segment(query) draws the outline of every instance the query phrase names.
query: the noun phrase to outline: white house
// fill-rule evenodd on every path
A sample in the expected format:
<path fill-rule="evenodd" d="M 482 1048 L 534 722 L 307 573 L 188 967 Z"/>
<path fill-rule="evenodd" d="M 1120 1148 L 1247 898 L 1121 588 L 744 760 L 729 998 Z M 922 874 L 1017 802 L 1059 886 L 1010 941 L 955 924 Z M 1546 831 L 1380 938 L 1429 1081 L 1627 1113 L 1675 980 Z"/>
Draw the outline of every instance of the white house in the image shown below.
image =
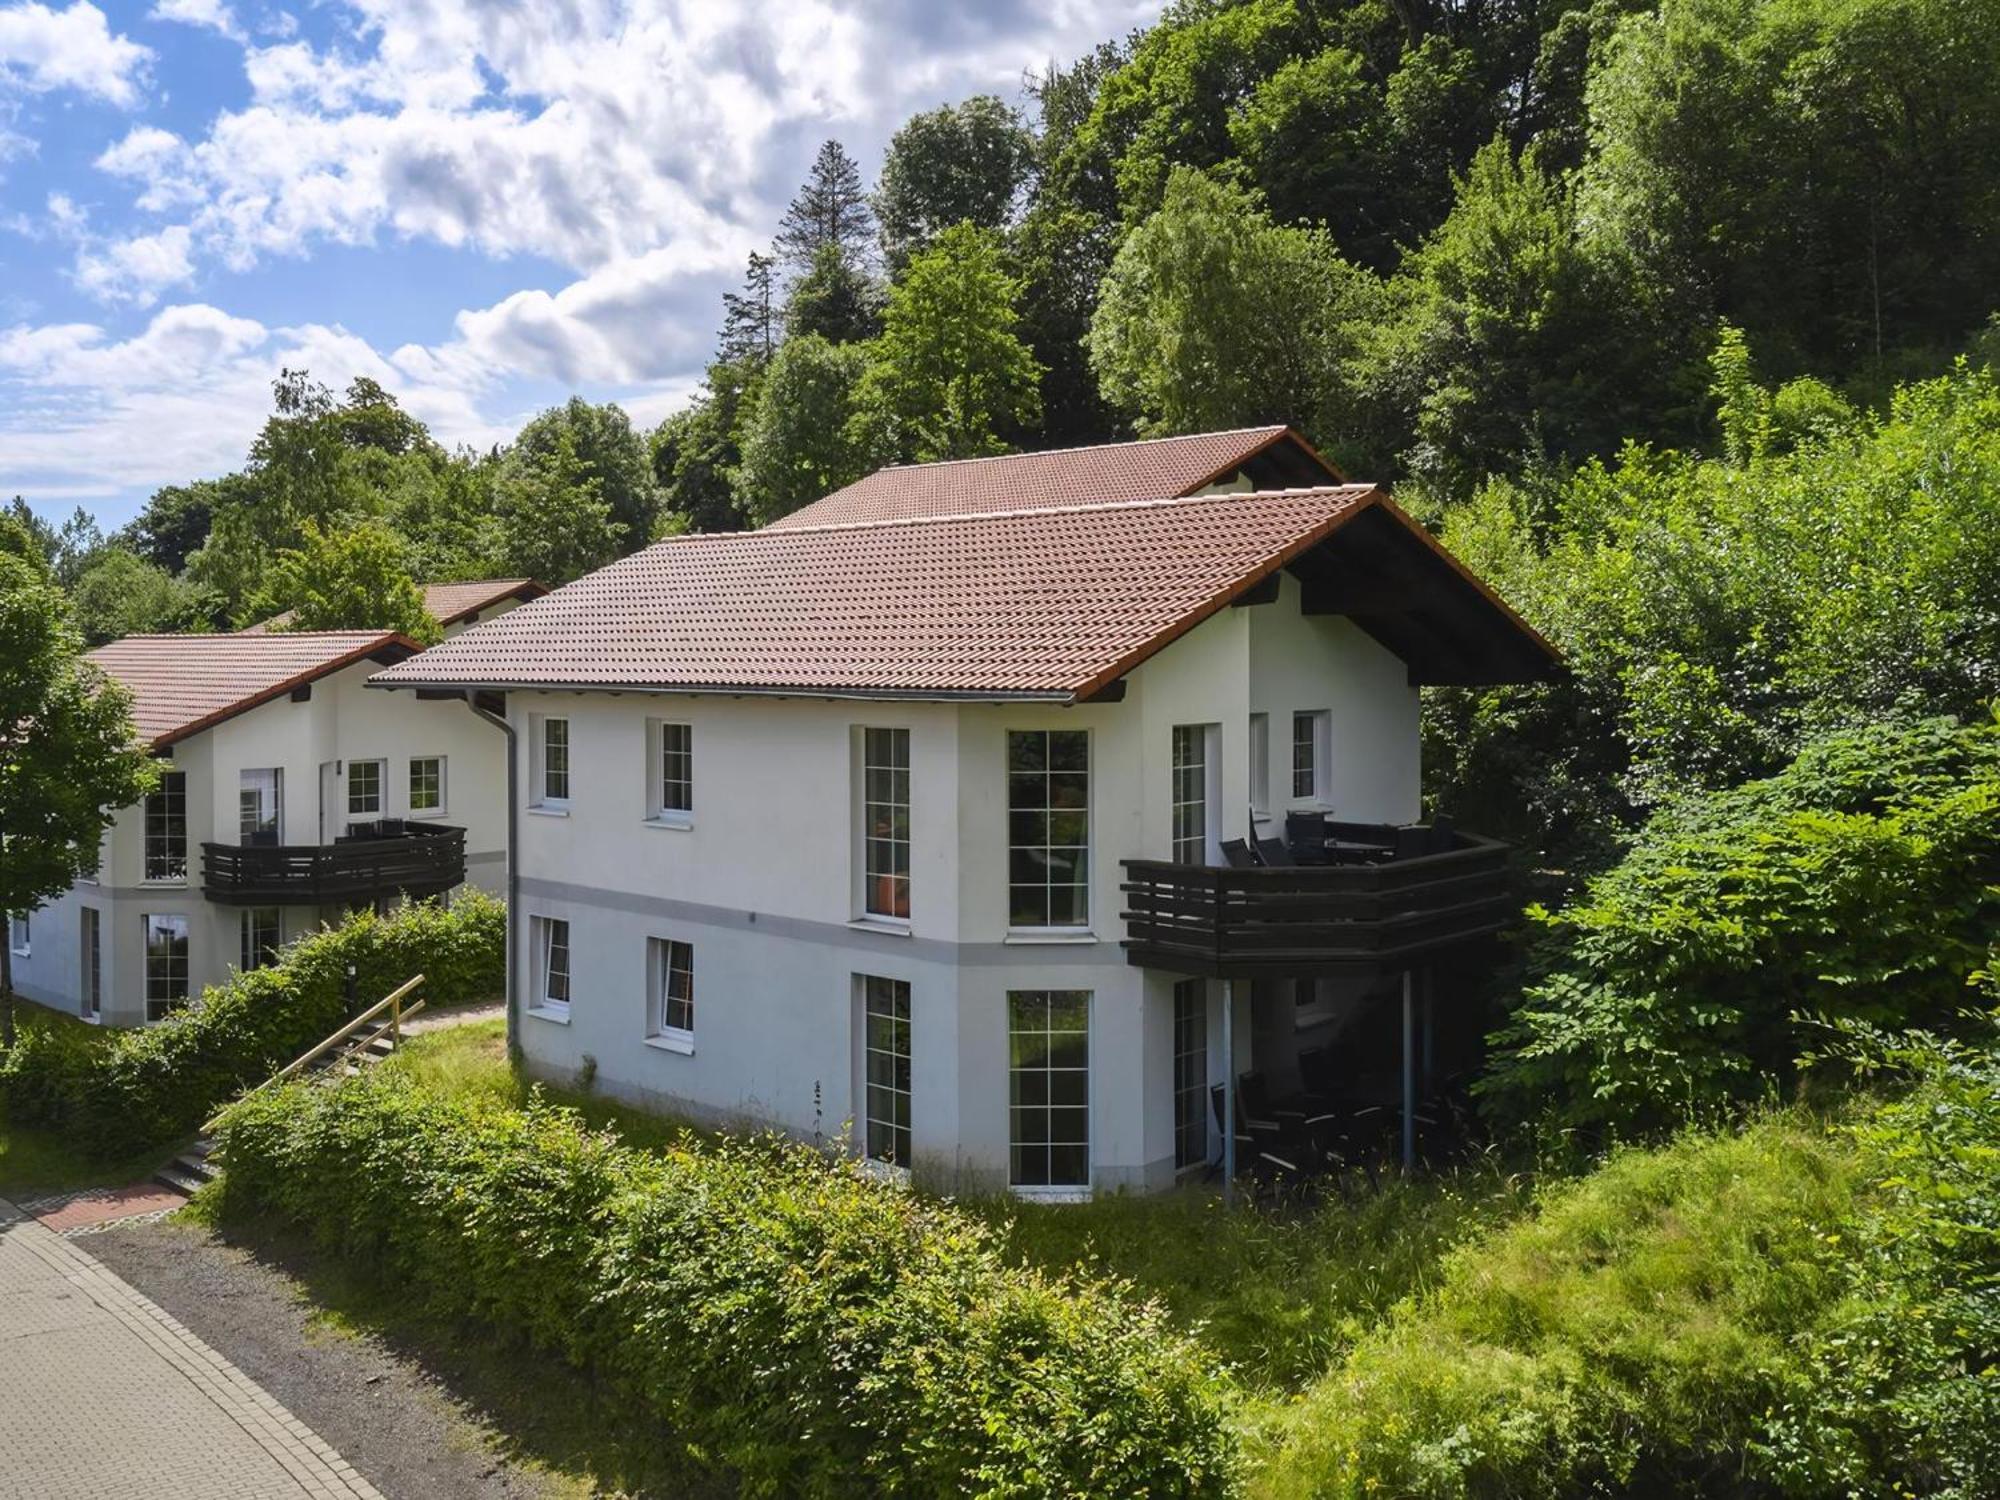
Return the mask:
<path fill-rule="evenodd" d="M 1209 1090 L 1246 1061 L 1294 1086 L 1307 1043 L 1337 1034 L 1371 981 L 1500 924 L 1496 847 L 1443 835 L 1452 852 L 1393 862 L 1419 813 L 1419 691 L 1424 684 L 1530 680 L 1552 670 L 1551 650 L 1376 489 L 1351 485 L 1246 493 L 1245 463 L 1276 448 L 1287 466 L 1316 460 L 1281 428 L 891 471 L 763 532 L 669 539 L 381 673 L 371 685 L 503 701 L 517 760 L 514 1026 L 532 1068 L 675 1112 L 830 1139 L 850 1121 L 856 1148 L 947 1182 L 1048 1194 L 1169 1184 L 1218 1149 Z M 1352 866 L 1246 870 L 1246 839 L 1314 815 L 1310 854 L 1361 850 Z"/>
<path fill-rule="evenodd" d="M 505 872 L 505 763 L 502 737 L 458 702 L 423 702 L 362 691 L 367 675 L 417 652 L 416 643 L 388 631 L 133 636 L 90 652 L 90 660 L 132 692 L 138 733 L 162 761 L 162 783 L 141 804 L 122 810 L 104 841 L 96 877 L 7 924 L 16 989 L 28 998 L 107 1024 L 134 1025 L 157 1019 L 234 970 L 261 965 L 276 946 L 355 906 L 447 891 L 466 881 L 499 889 Z M 467 587 L 480 601 L 453 600 L 452 614 L 493 616 L 544 590 L 510 579 Z"/>

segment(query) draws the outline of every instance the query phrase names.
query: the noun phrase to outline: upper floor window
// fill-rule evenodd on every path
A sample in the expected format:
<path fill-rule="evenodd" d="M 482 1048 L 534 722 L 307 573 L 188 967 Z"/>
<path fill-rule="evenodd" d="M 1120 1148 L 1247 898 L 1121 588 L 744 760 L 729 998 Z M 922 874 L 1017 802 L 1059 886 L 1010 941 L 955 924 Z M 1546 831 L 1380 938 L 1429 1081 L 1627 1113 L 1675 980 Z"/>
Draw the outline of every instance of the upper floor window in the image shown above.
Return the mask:
<path fill-rule="evenodd" d="M 695 1010 L 693 945 L 683 941 L 652 937 L 647 941 L 650 987 L 647 1034 L 650 1038 L 686 1050 L 693 1046 Z"/>
<path fill-rule="evenodd" d="M 866 914 L 906 920 L 910 915 L 910 793 L 909 730 L 899 728 L 863 729 L 863 909 Z"/>
<path fill-rule="evenodd" d="M 533 800 L 536 805 L 560 808 L 566 807 L 570 799 L 570 724 L 566 717 L 538 716 L 533 722 L 534 762 Z"/>
<path fill-rule="evenodd" d="M 1008 738 L 1009 811 L 1009 926 L 1022 929 L 1084 927 L 1089 925 L 1089 832 L 1090 806 L 1088 733 L 1082 730 L 1009 731 Z"/>
<path fill-rule="evenodd" d="M 1258 813 L 1267 812 L 1270 804 L 1270 758 L 1269 715 L 1265 713 L 1252 713 L 1248 720 L 1249 796 L 1252 811 Z"/>
<path fill-rule="evenodd" d="M 409 809 L 412 816 L 441 816 L 446 808 L 445 758 L 440 756 L 411 757 L 408 767 L 408 787 Z"/>
<path fill-rule="evenodd" d="M 380 760 L 353 760 L 348 763 L 348 786 L 347 807 L 349 818 L 379 818 L 383 813 L 384 762 Z"/>
<path fill-rule="evenodd" d="M 687 822 L 692 816 L 692 726 L 685 723 L 656 721 L 652 726 L 654 779 L 651 814 L 657 821 Z"/>
<path fill-rule="evenodd" d="M 1317 799 L 1325 796 L 1324 778 L 1330 729 L 1330 715 L 1323 711 L 1297 711 L 1293 716 L 1292 757 L 1292 798 L 1297 799 Z"/>
<path fill-rule="evenodd" d="M 239 774 L 239 823 L 240 843 L 247 845 L 257 844 L 274 845 L 281 843 L 281 808 L 282 768 L 277 768 L 243 769 Z"/>
<path fill-rule="evenodd" d="M 144 878 L 153 881 L 184 881 L 187 871 L 186 773 L 176 770 L 164 771 L 155 790 L 147 795 L 144 804 Z"/>
<path fill-rule="evenodd" d="M 1172 795 L 1171 826 L 1172 859 L 1178 863 L 1194 865 L 1208 864 L 1213 821 L 1211 767 L 1209 753 L 1210 725 L 1176 725 L 1172 731 Z"/>

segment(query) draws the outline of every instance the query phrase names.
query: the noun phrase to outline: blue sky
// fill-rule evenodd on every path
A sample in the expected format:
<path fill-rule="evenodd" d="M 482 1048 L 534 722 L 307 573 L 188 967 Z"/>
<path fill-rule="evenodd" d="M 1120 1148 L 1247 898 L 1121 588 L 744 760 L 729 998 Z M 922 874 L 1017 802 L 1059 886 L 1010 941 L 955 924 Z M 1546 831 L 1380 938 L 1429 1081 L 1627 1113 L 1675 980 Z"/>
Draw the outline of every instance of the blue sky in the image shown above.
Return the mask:
<path fill-rule="evenodd" d="M 1019 100 L 1022 75 L 1152 19 L 1158 0 L 996 0 L 984 5 L 901 0 L 664 0 L 627 4 L 564 0 L 150 0 L 132 5 L 0 0 L 0 499 L 18 492 L 50 516 L 81 504 L 109 526 L 124 522 L 157 486 L 238 468 L 280 367 L 303 367 L 336 388 L 359 373 L 378 379 L 448 442 L 503 442 L 529 414 L 573 391 L 622 402 L 648 426 L 687 399 L 711 346 L 720 300 L 751 250 L 763 247 L 820 140 L 838 136 L 872 174 L 888 136 L 910 112 L 984 91 Z"/>

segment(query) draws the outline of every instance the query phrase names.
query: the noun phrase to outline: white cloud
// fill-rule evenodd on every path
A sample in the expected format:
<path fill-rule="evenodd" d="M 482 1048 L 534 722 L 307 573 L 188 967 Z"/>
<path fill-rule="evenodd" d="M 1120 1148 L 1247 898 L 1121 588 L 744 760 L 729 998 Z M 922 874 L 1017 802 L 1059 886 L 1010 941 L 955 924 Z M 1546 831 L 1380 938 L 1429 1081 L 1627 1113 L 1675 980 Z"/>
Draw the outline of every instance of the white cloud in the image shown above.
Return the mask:
<path fill-rule="evenodd" d="M 34 1 L 0 7 L 0 94 L 11 86 L 39 94 L 69 88 L 127 109 L 139 104 L 150 50 L 111 31 L 104 13 L 86 0 L 78 0 L 61 11 Z"/>
<path fill-rule="evenodd" d="M 231 7 L 223 0 L 157 0 L 150 15 L 153 20 L 171 21 L 197 27 L 211 29 L 233 40 L 242 40 L 244 33 Z"/>

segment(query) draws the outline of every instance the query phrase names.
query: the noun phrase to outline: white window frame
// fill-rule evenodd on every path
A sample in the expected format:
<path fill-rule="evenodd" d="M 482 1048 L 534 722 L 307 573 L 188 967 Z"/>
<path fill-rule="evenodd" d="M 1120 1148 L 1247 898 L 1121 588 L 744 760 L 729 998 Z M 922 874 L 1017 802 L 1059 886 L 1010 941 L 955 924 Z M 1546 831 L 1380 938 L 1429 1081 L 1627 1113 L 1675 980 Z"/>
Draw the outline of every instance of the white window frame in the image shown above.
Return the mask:
<path fill-rule="evenodd" d="M 15 956 L 28 957 L 32 954 L 30 911 L 10 913 L 8 920 L 8 939 L 11 951 Z"/>
<path fill-rule="evenodd" d="M 379 758 L 351 759 L 346 763 L 343 794 L 346 820 L 350 822 L 378 821 L 386 816 L 387 788 L 387 760 Z M 359 769 L 371 766 L 375 769 L 374 808 L 357 808 L 355 776 Z"/>
<path fill-rule="evenodd" d="M 187 885 L 188 847 L 187 773 L 177 768 L 163 767 L 158 785 L 142 802 L 142 882 L 149 885 L 182 886 Z M 165 831 L 171 827 L 167 809 L 171 798 L 177 798 L 179 814 L 179 844 L 177 859 Z M 165 850 L 164 856 L 156 862 L 154 852 L 156 838 Z M 163 830 L 156 835 L 154 826 L 157 821 Z"/>
<path fill-rule="evenodd" d="M 647 1044 L 669 1051 L 691 1055 L 695 1049 L 696 1001 L 694 944 L 683 939 L 649 935 L 647 942 Z M 674 996 L 671 985 L 677 973 L 686 975 L 685 996 Z M 676 1002 L 686 1005 L 681 1017 L 676 1018 L 673 1013 Z M 676 1019 L 685 1020 L 685 1025 L 671 1024 Z M 675 961 L 684 956 L 685 965 Z"/>
<path fill-rule="evenodd" d="M 1314 710 L 1295 710 L 1292 717 L 1292 734 L 1288 742 L 1288 785 L 1291 791 L 1290 803 L 1326 805 L 1331 755 L 1331 715 L 1329 709 Z M 1309 747 L 1311 758 L 1309 773 L 1310 789 L 1299 791 L 1298 747 L 1303 743 Z M 1311 721 L 1309 738 L 1301 742 L 1299 731 L 1300 721 Z"/>
<path fill-rule="evenodd" d="M 1177 862 L 1210 867 L 1219 866 L 1222 831 L 1220 741 L 1220 726 L 1215 724 L 1189 724 L 1172 726 L 1170 753 L 1169 858 Z M 1197 801 L 1184 795 L 1190 788 L 1183 784 L 1186 767 L 1180 756 L 1184 743 L 1198 746 L 1201 756 Z M 1202 827 L 1197 835 L 1182 835 L 1180 808 L 1195 806 L 1202 808 Z M 1199 859 L 1183 858 L 1192 851 L 1184 847 L 1195 837 L 1200 839 Z"/>
<path fill-rule="evenodd" d="M 142 952 L 144 1013 L 147 1023 L 159 1021 L 185 1007 L 192 1000 L 192 925 L 184 913 L 143 913 L 142 918 Z M 181 975 L 182 993 L 176 1000 L 172 995 L 156 1002 L 153 995 L 154 979 L 152 945 L 153 925 L 157 923 L 178 923 L 185 950 L 186 971 Z M 162 1008 L 155 1014 L 156 1003 Z"/>
<path fill-rule="evenodd" d="M 647 722 L 646 764 L 647 788 L 646 799 L 647 821 L 655 826 L 676 829 L 692 828 L 694 821 L 693 726 L 689 721 L 652 719 Z M 669 754 L 679 755 L 685 761 L 685 777 L 671 778 L 668 773 Z M 678 736 L 683 740 L 683 749 L 670 750 L 669 742 Z"/>
<path fill-rule="evenodd" d="M 283 943 L 283 909 L 279 907 L 246 907 L 241 910 L 239 921 L 239 972 L 249 972 L 275 963 L 277 954 Z M 254 929 L 260 916 L 270 914 L 272 938 L 267 957 L 258 958 L 253 948 Z"/>
<path fill-rule="evenodd" d="M 239 769 L 239 842 L 246 842 L 254 829 L 246 826 L 245 793 L 254 793 L 257 798 L 257 812 L 261 816 L 264 790 L 267 783 L 271 801 L 273 843 L 284 843 L 283 767 L 257 767 Z"/>
<path fill-rule="evenodd" d="M 1173 987 L 1173 1066 L 1172 1089 L 1176 1171 L 1185 1172 L 1206 1166 L 1209 1150 L 1210 1089 L 1208 1072 L 1207 1017 L 1208 984 L 1204 978 L 1178 980 Z M 1190 1092 L 1193 1096 L 1192 1120 L 1184 1117 Z M 1196 1059 L 1199 1063 L 1199 1079 L 1189 1082 Z"/>
<path fill-rule="evenodd" d="M 448 757 L 442 754 L 409 756 L 406 767 L 405 789 L 409 817 L 413 819 L 441 819 L 448 815 Z M 433 807 L 418 809 L 415 801 L 417 766 L 429 762 L 436 762 L 437 804 Z"/>
<path fill-rule="evenodd" d="M 913 1114 L 913 988 L 909 981 L 878 975 L 857 974 L 855 1000 L 858 1070 L 855 1119 L 860 1157 L 873 1169 L 907 1181 L 914 1149 Z M 873 1024 L 879 1015 L 888 1023 L 891 1046 L 875 1045 L 886 1034 Z M 878 1152 L 876 1145 L 878 1127 L 892 1137 L 887 1153 Z M 879 1085 L 875 1077 L 878 1058 L 885 1063 L 893 1076 Z M 901 1052 L 894 1049 L 895 1029 L 900 1021 Z M 903 1150 L 898 1155 L 893 1138 L 901 1133 Z M 878 1106 L 888 1104 L 888 1117 L 878 1116 Z M 897 1119 L 896 1099 L 901 1098 L 901 1120 Z M 878 1000 L 886 1005 L 878 1011 Z"/>
<path fill-rule="evenodd" d="M 529 804 L 532 809 L 550 813 L 566 813 L 570 806 L 573 789 L 573 740 L 571 721 L 566 715 L 531 715 L 531 792 Z M 551 725 L 562 725 L 560 737 L 563 763 L 561 772 L 563 792 L 560 796 L 549 795 L 550 768 L 549 761 Z"/>
<path fill-rule="evenodd" d="M 530 947 L 533 985 L 528 1013 L 547 1019 L 568 1022 L 575 982 L 573 936 L 569 919 L 535 914 L 530 919 L 531 942 Z M 552 959 L 559 927 L 563 960 L 563 999 L 551 999 Z"/>
<path fill-rule="evenodd" d="M 1094 741 L 1087 729 L 1065 728 L 1006 729 L 1003 740 L 1003 773 L 1006 777 L 1007 852 L 1006 919 L 1009 940 L 1032 942 L 1093 942 L 1094 816 Z M 1041 855 L 1045 865 L 1051 851 L 1080 846 L 1054 843 L 1052 835 L 1039 842 L 1016 843 L 1014 825 L 1015 813 L 1038 814 L 1051 821 L 1057 812 L 1082 812 L 1084 823 L 1081 881 L 1059 882 L 1041 880 L 1045 908 L 1052 913 L 1054 899 L 1046 894 L 1062 885 L 1082 889 L 1082 908 L 1073 922 L 1018 923 L 1015 919 L 1014 897 L 1017 890 L 1033 890 L 1037 882 L 1015 880 L 1017 854 Z M 1053 735 L 1082 735 L 1084 766 L 1082 772 L 1053 770 Z M 1014 769 L 1014 738 L 1018 735 L 1039 735 L 1045 740 L 1042 771 L 1019 772 Z M 1055 775 L 1083 776 L 1084 807 L 1056 809 L 1051 784 Z M 1039 773 L 1044 783 L 1038 803 L 1017 803 L 1016 776 L 1026 785 Z"/>
<path fill-rule="evenodd" d="M 1021 1196 L 1075 1201 L 1090 1197 L 1094 1172 L 1091 1072 L 1090 1055 L 1095 1006 L 1093 992 L 1083 989 L 1008 990 L 1009 1183 L 1012 1191 Z M 1046 1006 L 1058 995 L 1081 999 L 1084 1011 L 1084 1052 L 1082 1068 L 1020 1066 L 1014 1061 L 1017 1003 L 1039 1001 Z M 1057 1145 L 1083 1148 L 1082 1181 L 1032 1181 L 1033 1176 L 1053 1177 L 1053 1157 L 1048 1158 L 1046 1172 L 1024 1174 L 1016 1157 L 1017 1150 L 1043 1147 L 1052 1151 Z M 1054 1129 L 1053 1111 L 1057 1109 L 1082 1112 L 1083 1139 L 1055 1142 L 1045 1139 Z M 1054 1102 L 1056 1076 L 1079 1073 L 1083 1076 L 1083 1103 Z M 1038 1111 L 1045 1115 L 1044 1140 L 1037 1142 L 1016 1136 L 1025 1115 Z M 1039 1078 L 1047 1098 L 1041 1102 L 1018 1102 L 1022 1083 Z M 1047 1036 L 1076 1034 L 1072 1029 L 1058 1033 L 1046 1028 L 1040 1034 Z M 1022 1028 L 1019 1036 L 1037 1035 L 1033 1028 Z"/>
<path fill-rule="evenodd" d="M 1270 808 L 1270 779 L 1271 763 L 1269 733 L 1270 715 L 1264 712 L 1252 712 L 1248 720 L 1248 783 L 1250 808 L 1253 814 L 1266 815 Z"/>
<path fill-rule="evenodd" d="M 856 924 L 908 934 L 915 902 L 913 859 L 913 735 L 907 726 L 856 726 L 854 733 L 854 867 L 856 874 Z M 900 736 L 904 793 L 900 804 L 891 798 L 878 802 L 870 796 L 870 771 L 878 769 L 893 777 L 898 770 L 893 760 L 871 761 L 871 740 L 875 735 Z M 891 849 L 899 843 L 903 849 L 903 911 L 898 914 L 892 894 L 887 912 L 876 908 L 878 880 L 896 881 L 895 868 L 870 875 L 871 846 L 879 844 Z M 869 811 L 878 806 L 903 809 L 904 838 L 875 839 Z"/>
<path fill-rule="evenodd" d="M 95 1022 L 100 1018 L 102 1006 L 102 914 L 99 908 L 86 905 L 79 907 L 79 1015 L 83 1020 Z"/>

